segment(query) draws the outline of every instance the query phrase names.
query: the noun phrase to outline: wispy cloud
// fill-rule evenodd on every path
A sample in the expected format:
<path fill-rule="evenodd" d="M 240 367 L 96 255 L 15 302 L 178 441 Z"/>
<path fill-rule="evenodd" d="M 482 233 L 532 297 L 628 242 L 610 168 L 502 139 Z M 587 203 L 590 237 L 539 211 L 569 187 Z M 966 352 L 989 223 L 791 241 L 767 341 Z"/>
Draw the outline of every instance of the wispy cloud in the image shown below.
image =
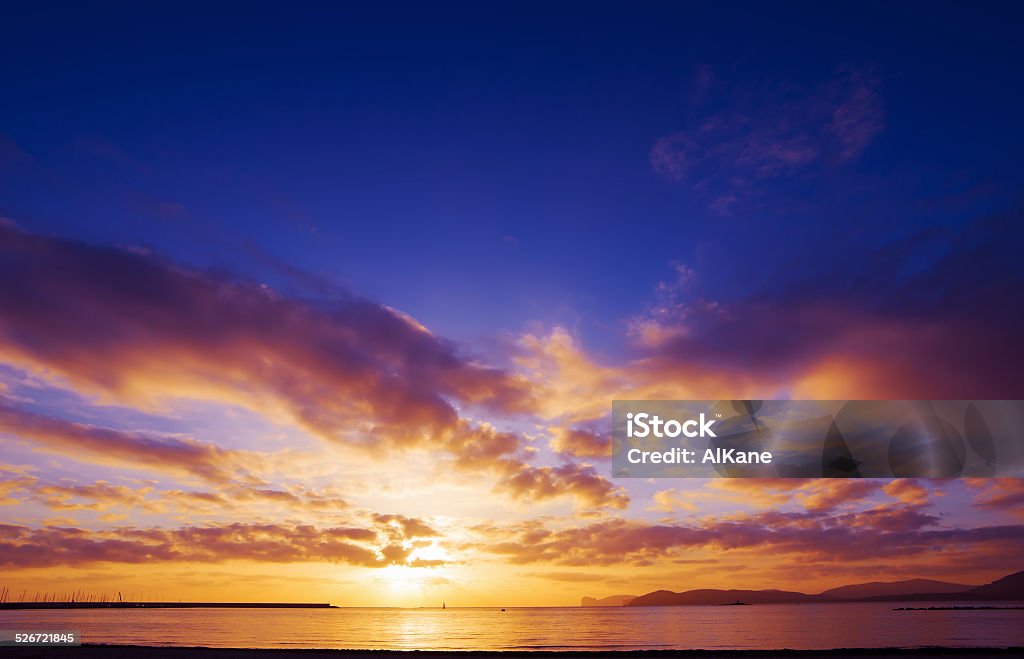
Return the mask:
<path fill-rule="evenodd" d="M 542 563 L 571 566 L 628 564 L 641 565 L 677 557 L 693 556 L 693 552 L 710 551 L 717 557 L 737 560 L 768 551 L 791 560 L 836 562 L 920 558 L 934 552 L 935 546 L 954 546 L 967 553 L 998 545 L 1004 567 L 1016 568 L 1013 557 L 1024 548 L 1024 525 L 987 526 L 971 528 L 939 528 L 937 517 L 925 514 L 912 507 L 885 505 L 864 510 L 832 514 L 820 510 L 792 513 L 774 511 L 710 518 L 695 524 L 655 524 L 619 519 L 551 530 L 536 524 L 526 524 L 521 527 L 482 529 L 483 534 L 494 534 L 493 541 L 484 543 L 480 549 L 517 564 Z"/>
<path fill-rule="evenodd" d="M 421 521 L 398 516 L 378 518 L 372 527 L 318 527 L 300 524 L 255 524 L 237 523 L 202 526 L 190 526 L 171 529 L 122 527 L 100 531 L 63 527 L 32 528 L 13 525 L 0 525 L 0 565 L 15 567 L 41 567 L 57 565 L 82 565 L 100 562 L 121 563 L 147 563 L 156 560 L 171 562 L 222 562 L 240 559 L 264 562 L 337 562 L 377 568 L 414 562 L 415 541 L 436 536 L 436 531 Z"/>
<path fill-rule="evenodd" d="M 157 470 L 173 470 L 186 477 L 194 476 L 214 482 L 225 482 L 235 478 L 252 481 L 252 477 L 242 469 L 240 455 L 210 443 L 187 439 L 121 431 L 78 423 L 22 409 L 4 397 L 0 397 L 0 433 L 33 440 L 36 444 L 53 450 L 93 459 L 103 463 L 125 465 L 144 465 Z"/>
<path fill-rule="evenodd" d="M 522 375 L 484 365 L 402 312 L 347 294 L 321 304 L 287 296 L 260 284 L 178 266 L 147 251 L 106 248 L 26 233 L 12 227 L 0 227 L 0 266 L 4 276 L 24 284 L 0 290 L 0 359 L 29 371 L 59 377 L 81 392 L 152 410 L 169 400 L 194 399 L 240 405 L 275 421 L 297 425 L 326 440 L 382 456 L 401 451 L 438 451 L 452 456 L 458 469 L 495 475 L 498 490 L 525 500 L 541 501 L 566 496 L 585 506 L 624 507 L 627 497 L 591 467 L 567 461 L 559 466 L 533 465 L 522 436 L 464 418 L 465 408 L 509 416 L 536 411 L 533 389 Z M 179 467 L 210 479 L 223 479 L 228 455 L 215 445 L 189 440 L 156 437 L 67 422 L 5 404 L 0 417 L 9 433 L 47 445 L 146 464 Z"/>
<path fill-rule="evenodd" d="M 736 206 L 748 204 L 763 192 L 763 184 L 771 180 L 802 175 L 813 169 L 841 166 L 858 158 L 885 127 L 885 116 L 877 77 L 867 68 L 844 67 L 838 70 L 835 77 L 812 88 L 806 88 L 790 83 L 766 83 L 756 86 L 742 84 L 726 85 L 705 67 L 696 76 L 701 83 L 695 86 L 694 112 L 684 127 L 655 140 L 650 153 L 651 166 L 658 174 L 671 181 L 688 186 L 705 200 L 712 210 L 720 214 L 730 214 Z"/>
<path fill-rule="evenodd" d="M 1024 480 L 1018 479 L 968 479 L 968 485 L 980 490 L 974 499 L 974 505 L 979 508 L 993 510 L 1006 510 L 1015 512 L 1024 515 Z"/>

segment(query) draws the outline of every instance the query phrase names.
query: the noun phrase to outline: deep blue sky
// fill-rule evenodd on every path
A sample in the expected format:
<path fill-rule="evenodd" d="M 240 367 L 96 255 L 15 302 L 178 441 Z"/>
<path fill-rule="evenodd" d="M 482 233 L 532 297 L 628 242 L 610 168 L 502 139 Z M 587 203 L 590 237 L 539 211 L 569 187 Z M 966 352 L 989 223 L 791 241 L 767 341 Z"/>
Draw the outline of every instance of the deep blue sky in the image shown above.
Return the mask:
<path fill-rule="evenodd" d="M 105 244 L 149 245 L 176 261 L 230 270 L 285 286 L 289 267 L 325 277 L 417 317 L 446 336 L 463 339 L 520 331 L 530 320 L 572 326 L 599 348 L 614 349 L 625 319 L 650 306 L 656 282 L 673 278 L 673 262 L 694 268 L 698 296 L 721 301 L 820 288 L 825 295 L 871 277 L 876 251 L 909 240 L 887 277 L 925 270 L 948 254 L 962 227 L 1019 207 L 1024 151 L 1021 12 L 1013 3 L 537 3 L 414 4 L 298 3 L 42 3 L 7 3 L 0 21 L 0 213 L 27 229 Z M 849 155 L 831 131 L 837 107 L 848 101 L 871 130 Z M 686 134 L 686 173 L 676 177 L 651 163 L 660 139 Z M 724 132 L 702 131 L 715 120 L 730 122 Z"/>

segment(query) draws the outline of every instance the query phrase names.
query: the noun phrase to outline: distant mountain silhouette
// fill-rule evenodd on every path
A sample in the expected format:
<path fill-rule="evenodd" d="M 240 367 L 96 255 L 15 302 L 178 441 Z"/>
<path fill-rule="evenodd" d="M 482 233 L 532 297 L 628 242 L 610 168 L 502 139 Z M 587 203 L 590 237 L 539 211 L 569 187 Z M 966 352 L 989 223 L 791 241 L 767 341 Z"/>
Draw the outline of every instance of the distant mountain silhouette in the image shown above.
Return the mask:
<path fill-rule="evenodd" d="M 586 607 L 595 607 L 622 606 L 626 604 L 637 597 L 634 595 L 614 595 L 598 599 L 590 597 L 583 597 L 581 600 L 581 606 Z"/>
<path fill-rule="evenodd" d="M 975 586 L 962 584 L 925 579 L 913 579 L 908 580 L 889 582 L 873 582 L 843 586 L 824 591 L 820 595 L 836 599 L 847 600 L 852 600 L 883 596 L 943 593 L 958 593 L 970 590 Z"/>
<path fill-rule="evenodd" d="M 971 595 L 980 599 L 1015 599 L 1024 600 L 1024 570 L 996 580 L 989 584 L 975 588 L 970 591 Z"/>
<path fill-rule="evenodd" d="M 726 605 L 739 602 L 748 604 L 871 601 L 951 601 L 1024 600 L 1024 570 L 980 586 L 976 586 L 925 579 L 915 579 L 892 582 L 872 582 L 842 586 L 814 595 L 793 591 L 774 590 L 699 589 L 680 592 L 658 590 L 633 598 L 626 596 L 614 596 L 601 599 L 586 597 L 582 598 L 582 606 L 618 606 Z"/>
<path fill-rule="evenodd" d="M 821 601 L 821 597 L 797 592 L 776 590 L 736 590 L 698 589 L 678 593 L 665 590 L 655 591 L 634 599 L 626 606 L 660 606 L 683 605 L 721 605 L 739 602 L 750 604 L 775 603 L 796 603 Z"/>
<path fill-rule="evenodd" d="M 900 595 L 888 595 L 862 599 L 873 601 L 892 601 L 896 600 L 913 601 L 949 601 L 1024 600 L 1024 570 L 996 580 L 989 584 L 973 587 L 963 592 L 949 593 L 915 593 Z"/>

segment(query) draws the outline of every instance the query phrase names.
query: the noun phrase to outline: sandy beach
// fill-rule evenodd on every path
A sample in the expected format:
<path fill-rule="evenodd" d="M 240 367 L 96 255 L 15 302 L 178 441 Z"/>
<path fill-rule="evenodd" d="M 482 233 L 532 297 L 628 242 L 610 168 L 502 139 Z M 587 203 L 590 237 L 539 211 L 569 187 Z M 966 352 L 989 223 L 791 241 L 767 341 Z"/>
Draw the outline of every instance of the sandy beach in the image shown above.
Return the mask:
<path fill-rule="evenodd" d="M 300 649 L 296 650 L 186 647 L 155 647 L 124 645 L 85 645 L 78 647 L 4 647 L 4 656 L 19 659 L 128 659 L 137 657 L 143 659 L 300 659 L 330 658 L 339 659 L 387 659 L 412 653 L 419 659 L 447 659 L 463 657 L 467 659 L 513 659 L 519 657 L 537 658 L 543 656 L 590 659 L 620 658 L 626 655 L 640 655 L 651 659 L 720 657 L 739 659 L 777 659 L 783 657 L 797 659 L 856 657 L 875 659 L 891 659 L 922 656 L 936 658 L 947 657 L 989 659 L 1024 656 L 1024 648 L 944 648 L 884 649 L 788 650 L 674 650 L 570 652 L 523 651 L 496 652 L 492 651 L 459 652 L 443 651 L 339 650 Z"/>

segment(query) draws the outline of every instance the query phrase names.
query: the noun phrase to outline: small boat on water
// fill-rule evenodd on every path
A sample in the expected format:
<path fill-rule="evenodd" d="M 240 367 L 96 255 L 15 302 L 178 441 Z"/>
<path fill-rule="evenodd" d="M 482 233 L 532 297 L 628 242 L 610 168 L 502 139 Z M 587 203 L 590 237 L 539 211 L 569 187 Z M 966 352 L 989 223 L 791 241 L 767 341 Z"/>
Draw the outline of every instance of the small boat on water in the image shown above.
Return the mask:
<path fill-rule="evenodd" d="M 734 601 L 736 602 L 721 604 L 724 606 L 740 606 L 751 605 L 748 603 L 742 602 L 738 600 Z"/>

